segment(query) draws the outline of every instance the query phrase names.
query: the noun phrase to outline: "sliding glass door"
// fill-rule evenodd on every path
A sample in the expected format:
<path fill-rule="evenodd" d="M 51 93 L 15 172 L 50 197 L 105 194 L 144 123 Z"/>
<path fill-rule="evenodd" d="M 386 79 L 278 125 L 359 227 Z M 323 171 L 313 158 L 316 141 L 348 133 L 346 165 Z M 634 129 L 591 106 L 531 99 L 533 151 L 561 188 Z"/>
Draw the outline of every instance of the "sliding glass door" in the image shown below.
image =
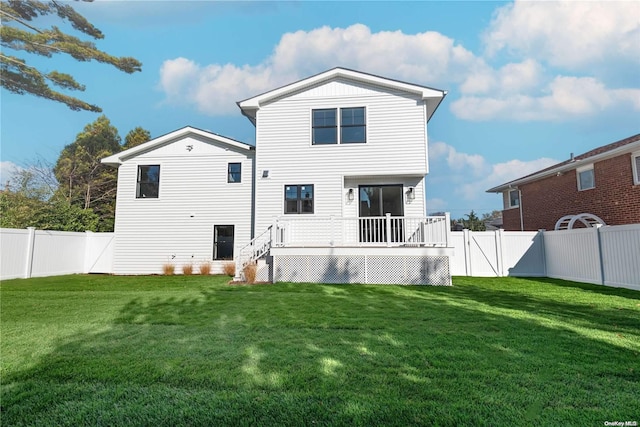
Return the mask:
<path fill-rule="evenodd" d="M 393 217 L 402 217 L 404 208 L 403 185 L 378 185 L 376 186 L 359 186 L 359 216 L 363 218 L 360 221 L 360 242 L 373 243 L 382 243 L 387 242 L 387 237 L 393 242 L 402 241 L 403 237 L 403 221 L 399 219 L 392 220 L 388 231 L 386 221 L 383 217 L 388 213 Z M 387 235 L 390 230 L 390 236 Z"/>

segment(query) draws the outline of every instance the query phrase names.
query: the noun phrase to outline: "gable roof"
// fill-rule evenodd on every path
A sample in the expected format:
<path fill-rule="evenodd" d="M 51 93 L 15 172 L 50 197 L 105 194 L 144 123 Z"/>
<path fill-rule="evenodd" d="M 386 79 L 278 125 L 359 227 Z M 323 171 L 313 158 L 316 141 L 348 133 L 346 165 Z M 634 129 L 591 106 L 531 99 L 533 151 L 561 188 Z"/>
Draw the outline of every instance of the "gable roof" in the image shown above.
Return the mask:
<path fill-rule="evenodd" d="M 636 135 L 599 147 L 549 167 L 501 185 L 492 188 L 486 191 L 498 193 L 517 186 L 523 184 L 535 181 L 562 172 L 575 169 L 579 167 L 628 152 L 632 152 L 640 148 L 640 133 Z"/>
<path fill-rule="evenodd" d="M 101 163 L 107 164 L 113 166 L 118 166 L 128 159 L 144 152 L 147 152 L 171 142 L 189 135 L 195 135 L 240 149 L 249 151 L 256 149 L 252 145 L 242 142 L 207 131 L 189 126 L 182 128 L 153 139 L 137 146 L 117 153 L 105 158 L 101 159 Z"/>
<path fill-rule="evenodd" d="M 262 105 L 274 99 L 292 94 L 310 87 L 314 85 L 339 78 L 360 82 L 419 95 L 427 103 L 427 122 L 429 120 L 446 95 L 446 91 L 387 78 L 341 67 L 337 67 L 321 73 L 278 88 L 238 102 L 237 103 L 243 114 L 255 125 L 256 117 L 256 113 Z"/>

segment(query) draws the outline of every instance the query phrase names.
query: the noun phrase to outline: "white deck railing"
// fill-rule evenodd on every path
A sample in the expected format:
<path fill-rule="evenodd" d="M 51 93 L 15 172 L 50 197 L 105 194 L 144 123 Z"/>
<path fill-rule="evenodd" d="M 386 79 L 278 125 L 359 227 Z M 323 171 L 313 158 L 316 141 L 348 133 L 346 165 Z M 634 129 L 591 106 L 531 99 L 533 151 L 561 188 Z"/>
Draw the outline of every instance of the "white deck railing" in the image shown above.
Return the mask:
<path fill-rule="evenodd" d="M 280 247 L 333 247 L 378 246 L 396 247 L 405 246 L 424 246 L 447 247 L 449 242 L 450 221 L 448 214 L 444 216 L 412 217 L 396 217 L 388 215 L 383 217 L 318 217 L 292 216 L 280 217 L 273 223 L 274 239 L 273 246 Z"/>

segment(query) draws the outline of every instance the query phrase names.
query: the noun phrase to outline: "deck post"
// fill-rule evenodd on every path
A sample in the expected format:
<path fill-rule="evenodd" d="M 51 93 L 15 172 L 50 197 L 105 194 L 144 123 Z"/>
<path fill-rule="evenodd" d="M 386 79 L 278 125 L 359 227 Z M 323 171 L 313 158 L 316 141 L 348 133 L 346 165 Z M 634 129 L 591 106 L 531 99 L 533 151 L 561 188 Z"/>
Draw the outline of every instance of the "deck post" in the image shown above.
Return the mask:
<path fill-rule="evenodd" d="M 24 269 L 23 278 L 32 278 L 33 263 L 35 242 L 35 227 L 27 227 L 28 232 L 27 237 L 27 250 L 25 260 L 25 264 Z"/>
<path fill-rule="evenodd" d="M 331 229 L 330 241 L 329 243 L 331 247 L 333 247 L 335 243 L 334 244 L 335 238 L 335 233 L 334 226 L 335 224 L 334 217 L 332 214 L 330 217 L 330 231 Z"/>
<path fill-rule="evenodd" d="M 445 212 L 445 247 L 450 247 L 452 241 L 451 228 L 450 212 Z"/>
<path fill-rule="evenodd" d="M 391 247 L 391 230 L 392 232 L 391 223 L 391 215 L 390 213 L 386 213 L 386 241 L 387 247 Z"/>

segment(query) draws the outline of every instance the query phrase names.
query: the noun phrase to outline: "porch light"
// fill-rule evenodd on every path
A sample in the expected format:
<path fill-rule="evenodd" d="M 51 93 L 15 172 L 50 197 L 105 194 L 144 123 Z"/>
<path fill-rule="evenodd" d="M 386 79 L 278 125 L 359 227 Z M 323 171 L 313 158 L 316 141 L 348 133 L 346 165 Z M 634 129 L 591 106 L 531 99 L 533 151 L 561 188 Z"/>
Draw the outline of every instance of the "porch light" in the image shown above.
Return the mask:
<path fill-rule="evenodd" d="M 348 199 L 349 201 L 353 201 L 355 197 L 354 193 L 354 189 L 352 188 L 350 188 L 348 192 Z"/>
<path fill-rule="evenodd" d="M 410 201 L 414 200 L 415 198 L 415 194 L 414 187 L 409 187 L 407 193 L 407 200 Z"/>

